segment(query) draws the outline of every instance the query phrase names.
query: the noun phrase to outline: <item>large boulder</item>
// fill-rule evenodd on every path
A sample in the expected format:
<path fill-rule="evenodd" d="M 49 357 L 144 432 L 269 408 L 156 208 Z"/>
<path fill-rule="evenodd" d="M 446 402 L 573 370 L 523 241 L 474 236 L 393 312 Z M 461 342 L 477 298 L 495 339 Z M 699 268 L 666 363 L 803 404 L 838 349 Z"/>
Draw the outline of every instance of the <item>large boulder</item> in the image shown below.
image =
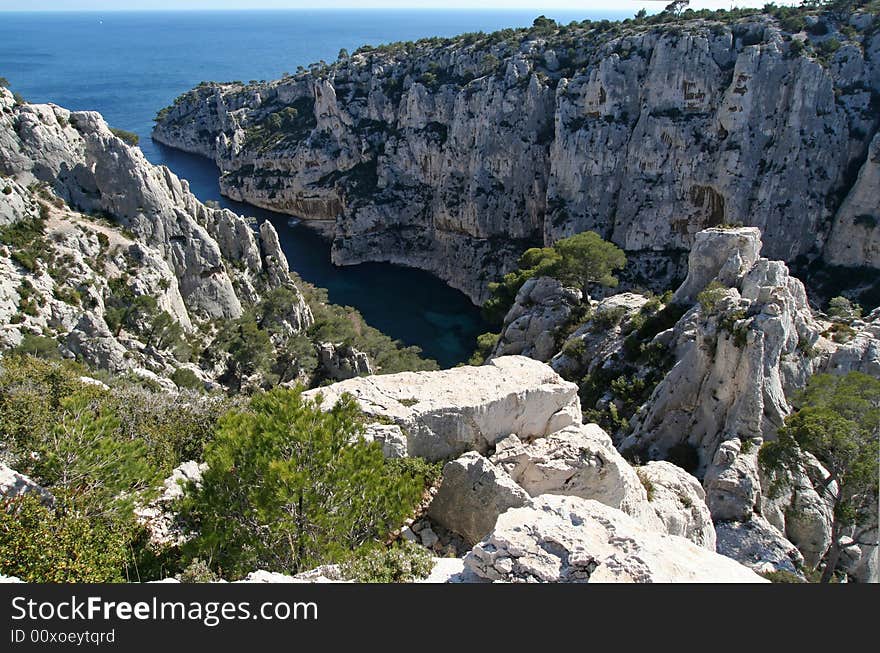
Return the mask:
<path fill-rule="evenodd" d="M 649 505 L 647 493 L 635 470 L 615 449 L 609 436 L 596 423 L 568 427 L 546 437 L 527 443 L 513 436 L 500 442 L 491 460 L 505 470 L 515 482 L 533 496 L 547 494 L 568 495 L 595 500 L 633 516 L 652 528 L 662 530 L 662 525 Z"/>
<path fill-rule="evenodd" d="M 540 361 L 549 361 L 556 352 L 556 333 L 571 317 L 575 308 L 581 303 L 582 293 L 576 289 L 564 287 L 559 280 L 547 277 L 528 279 L 517 293 L 514 304 L 507 313 L 499 340 L 493 352 L 493 356 L 516 355 L 525 355 Z"/>
<path fill-rule="evenodd" d="M 498 516 L 510 508 L 524 506 L 529 500 L 529 494 L 519 486 L 499 467 L 477 453 L 470 452 L 444 465 L 441 485 L 429 508 L 429 517 L 449 529 L 461 535 L 470 546 L 487 535 L 495 525 Z"/>
<path fill-rule="evenodd" d="M 468 451 L 486 453 L 501 439 L 513 433 L 524 439 L 541 437 L 582 420 L 576 385 L 565 381 L 546 365 L 525 357 L 512 356 L 498 358 L 481 367 L 463 367 L 431 372 L 409 372 L 352 379 L 304 393 L 305 397 L 320 401 L 325 408 L 331 406 L 345 393 L 353 395 L 362 410 L 377 421 L 394 421 L 406 433 L 408 454 L 433 461 L 451 458 Z"/>
<path fill-rule="evenodd" d="M 780 571 L 798 575 L 803 564 L 803 557 L 795 546 L 788 541 L 781 532 L 760 516 L 755 515 L 747 521 L 729 521 L 716 523 L 717 552 L 753 569 L 757 572 L 764 573 Z"/>
<path fill-rule="evenodd" d="M 465 566 L 476 575 L 487 580 L 509 582 L 714 582 L 759 582 L 763 580 L 752 571 L 734 561 L 706 550 L 683 538 L 654 532 L 622 512 L 595 501 L 572 497 L 545 495 L 534 499 L 529 506 L 509 510 L 500 516 L 492 533 L 473 548 L 465 559 Z"/>
<path fill-rule="evenodd" d="M 710 512 L 705 500 L 705 492 L 697 479 L 678 466 L 665 461 L 652 461 L 637 469 L 637 474 L 647 490 L 649 505 L 663 524 L 665 531 L 669 534 L 683 537 L 710 551 L 716 551 L 716 535 Z"/>

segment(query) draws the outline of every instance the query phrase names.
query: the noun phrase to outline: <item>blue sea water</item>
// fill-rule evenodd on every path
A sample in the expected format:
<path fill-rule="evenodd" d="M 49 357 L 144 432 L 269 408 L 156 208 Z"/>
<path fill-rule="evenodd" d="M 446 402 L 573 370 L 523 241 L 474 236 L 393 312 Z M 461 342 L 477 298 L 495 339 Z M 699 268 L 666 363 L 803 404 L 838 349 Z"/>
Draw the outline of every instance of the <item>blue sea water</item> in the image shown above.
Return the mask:
<path fill-rule="evenodd" d="M 621 14 L 553 12 L 536 10 L 530 12 L 436 11 L 278 11 L 216 12 L 0 13 L 0 76 L 8 78 L 11 88 L 32 102 L 53 102 L 73 110 L 99 110 L 111 125 L 139 134 L 143 152 L 154 164 L 163 164 L 190 181 L 193 192 L 202 200 L 214 199 L 238 212 L 273 220 L 292 268 L 308 281 L 328 289 L 331 302 L 357 307 L 369 323 L 408 345 L 417 345 L 446 367 L 465 360 L 474 349 L 476 336 L 488 329 L 477 309 L 466 297 L 425 272 L 388 264 L 367 264 L 337 268 L 330 263 L 329 245 L 303 226 L 288 226 L 288 217 L 220 198 L 215 165 L 209 161 L 161 146 L 148 137 L 157 111 L 203 80 L 220 81 L 273 79 L 319 60 L 333 61 L 342 47 L 351 51 L 363 45 L 531 25 L 535 16 L 544 13 L 564 24 L 574 20 L 626 17 Z"/>

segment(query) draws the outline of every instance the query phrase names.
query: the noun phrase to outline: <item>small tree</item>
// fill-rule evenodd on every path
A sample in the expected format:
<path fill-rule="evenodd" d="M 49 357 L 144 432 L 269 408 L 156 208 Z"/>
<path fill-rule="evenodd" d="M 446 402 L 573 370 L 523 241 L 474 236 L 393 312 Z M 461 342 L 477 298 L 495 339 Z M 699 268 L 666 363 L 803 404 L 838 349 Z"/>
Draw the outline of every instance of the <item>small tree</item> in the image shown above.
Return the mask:
<path fill-rule="evenodd" d="M 841 540 L 848 528 L 855 527 L 877 517 L 878 493 L 878 461 L 880 437 L 880 380 L 858 372 L 851 372 L 844 377 L 822 374 L 813 377 L 806 388 L 795 400 L 796 411 L 789 415 L 780 431 L 778 440 L 764 445 L 760 453 L 761 463 L 770 468 L 795 468 L 799 463 L 801 451 L 811 452 L 830 472 L 821 490 L 831 497 L 833 508 L 831 543 L 821 580 L 826 583 L 831 580 L 840 557 Z"/>
<path fill-rule="evenodd" d="M 118 437 L 119 421 L 111 412 L 95 406 L 88 393 L 77 393 L 62 400 L 56 422 L 47 432 L 36 434 L 31 460 L 21 462 L 39 482 L 58 494 L 64 509 L 88 516 L 128 516 L 139 495 L 153 487 L 158 480 L 156 472 L 146 460 L 146 448 L 140 440 L 125 440 Z"/>
<path fill-rule="evenodd" d="M 832 318 L 845 320 L 861 318 L 862 310 L 860 305 L 852 302 L 847 298 L 840 296 L 832 298 L 829 302 L 828 316 Z"/>
<path fill-rule="evenodd" d="M 614 271 L 621 269 L 626 265 L 626 257 L 623 251 L 614 244 L 604 240 L 596 232 L 588 231 L 558 241 L 554 248 L 561 258 L 557 266 L 557 278 L 564 282 L 573 284 L 583 288 L 589 284 L 598 284 L 608 287 L 617 287 L 618 279 L 613 275 Z"/>
<path fill-rule="evenodd" d="M 267 369 L 273 353 L 273 346 L 268 332 L 260 328 L 252 315 L 247 314 L 229 324 L 218 337 L 218 344 L 220 348 L 230 354 L 230 358 L 228 372 L 230 376 L 233 389 L 240 389 L 243 377 Z"/>
<path fill-rule="evenodd" d="M 340 558 L 364 543 L 383 538 L 391 528 L 398 526 L 417 504 L 425 485 L 386 461 L 378 444 L 361 441 L 360 413 L 354 401 L 347 396 L 326 413 L 302 398 L 301 390 L 276 389 L 252 399 L 249 410 L 232 412 L 221 419 L 215 440 L 206 447 L 205 460 L 209 466 L 199 488 L 190 488 L 183 510 L 198 528 L 199 535 L 189 544 L 188 555 L 202 558 L 228 575 L 239 576 L 257 568 L 293 573 Z"/>

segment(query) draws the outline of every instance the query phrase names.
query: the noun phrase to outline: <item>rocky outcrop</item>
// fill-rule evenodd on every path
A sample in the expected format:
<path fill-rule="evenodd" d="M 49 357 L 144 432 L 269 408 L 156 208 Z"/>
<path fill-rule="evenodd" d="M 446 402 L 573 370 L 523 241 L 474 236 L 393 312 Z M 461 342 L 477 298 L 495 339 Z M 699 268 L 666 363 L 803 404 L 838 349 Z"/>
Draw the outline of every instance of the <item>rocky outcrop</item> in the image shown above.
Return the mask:
<path fill-rule="evenodd" d="M 149 531 L 150 544 L 157 549 L 184 544 L 192 536 L 178 521 L 174 508 L 175 502 L 183 498 L 187 484 L 193 484 L 198 486 L 207 467 L 204 463 L 200 464 L 194 461 L 188 461 L 175 468 L 170 476 L 164 481 L 161 493 L 147 505 L 138 507 L 135 511 L 136 520 Z"/>
<path fill-rule="evenodd" d="M 762 578 L 733 560 L 706 550 L 685 539 L 652 531 L 622 512 L 595 501 L 571 497 L 545 495 L 534 499 L 530 506 L 512 509 L 501 515 L 492 533 L 477 545 L 465 558 L 465 567 L 481 578 L 494 581 L 515 582 L 555 582 L 572 583 L 595 582 L 761 582 Z"/>
<path fill-rule="evenodd" d="M 704 491 L 698 480 L 678 466 L 665 461 L 652 461 L 636 469 L 637 475 L 647 490 L 648 504 L 663 524 L 664 529 L 668 534 L 683 537 L 710 551 L 716 551 L 716 534 Z"/>
<path fill-rule="evenodd" d="M 758 484 L 754 463 L 736 462 L 741 455 L 754 454 L 763 439 L 773 438 L 789 411 L 788 397 L 829 361 L 838 344 L 824 337 L 825 328 L 812 316 L 802 282 L 791 276 L 783 263 L 760 258 L 747 265 L 760 245 L 759 234 L 743 229 L 715 230 L 700 236 L 700 246 L 692 251 L 690 279 L 676 294 L 693 300 L 697 284 L 717 283 L 674 327 L 670 346 L 678 362 L 657 387 L 633 431 L 621 446 L 642 448 L 650 459 L 663 459 L 674 445 L 692 446 L 698 456 L 697 475 L 712 478 L 720 494 L 726 493 L 734 476 Z M 754 503 L 756 491 L 749 491 L 740 500 L 739 514 L 725 513 L 723 519 L 743 517 Z M 730 505 L 728 498 L 713 498 L 713 489 L 706 487 L 710 506 Z M 703 252 L 712 258 L 707 264 L 699 260 Z M 717 269 L 719 276 L 709 277 Z"/>
<path fill-rule="evenodd" d="M 492 356 L 515 355 L 523 355 L 545 362 L 549 361 L 558 350 L 557 331 L 571 319 L 575 308 L 581 304 L 582 294 L 580 290 L 565 287 L 556 279 L 544 277 L 530 279 L 525 282 L 517 294 L 513 305 L 506 315 L 499 340 L 493 351 Z"/>
<path fill-rule="evenodd" d="M 56 502 L 52 494 L 28 477 L 8 467 L 4 463 L 0 462 L 0 500 L 7 500 L 27 495 L 32 495 L 36 497 L 43 503 L 47 505 L 52 505 Z"/>
<path fill-rule="evenodd" d="M 347 344 L 319 343 L 316 347 L 322 374 L 331 380 L 340 381 L 362 376 L 368 376 L 374 374 L 368 355 Z"/>
<path fill-rule="evenodd" d="M 444 465 L 441 485 L 429 508 L 429 517 L 449 529 L 463 536 L 468 545 L 476 544 L 492 531 L 499 515 L 511 508 L 523 506 L 529 502 L 529 494 L 500 468 L 476 452 L 470 452 Z"/>
<path fill-rule="evenodd" d="M 649 505 L 647 492 L 636 471 L 615 449 L 609 436 L 595 423 L 568 427 L 530 443 L 524 443 L 518 438 L 512 437 L 500 442 L 491 460 L 507 472 L 513 480 L 533 497 L 546 494 L 568 495 L 595 500 L 628 514 L 655 530 L 662 530 L 662 525 Z"/>
<path fill-rule="evenodd" d="M 221 189 L 231 197 L 304 218 L 332 237 L 334 262 L 391 261 L 430 270 L 477 301 L 486 298 L 487 284 L 511 269 L 522 250 L 590 229 L 622 246 L 639 265 L 641 283 L 670 282 L 671 272 L 702 228 L 740 221 L 762 229 L 770 258 L 791 262 L 799 256 L 845 266 L 877 267 L 876 140 L 880 39 L 869 14 L 841 20 L 828 13 L 815 20 L 821 27 L 793 36 L 769 15 L 755 14 L 732 22 L 700 19 L 657 25 L 640 23 L 568 26 L 564 31 L 544 28 L 397 47 L 366 48 L 329 66 L 314 66 L 309 72 L 262 84 L 205 84 L 183 96 L 161 114 L 153 136 L 162 143 L 211 157 L 221 169 Z M 833 38 L 841 45 L 835 52 L 824 48 Z"/>
<path fill-rule="evenodd" d="M 293 281 L 275 230 L 267 221 L 256 231 L 249 221 L 229 211 L 205 206 L 190 193 L 188 185 L 163 167 L 152 166 L 138 149 L 119 139 L 96 112 L 71 112 L 54 105 L 17 104 L 7 89 L 0 89 L 0 225 L 24 224 L 0 243 L 0 348 L 18 346 L 27 334 L 56 337 L 61 355 L 80 358 L 85 364 L 115 373 L 131 372 L 174 389 L 167 377 L 188 363 L 174 350 L 175 339 L 162 337 L 164 332 L 210 340 L 215 334 L 209 321 L 234 319 L 272 290 L 285 286 L 291 299 L 273 344 L 282 347 L 286 337 L 303 332 L 313 321 L 310 309 Z M 110 328 L 109 304 L 115 292 L 117 319 L 121 303 L 149 302 L 155 315 L 166 313 L 161 331 L 147 321 Z M 221 370 L 191 366 L 197 380 L 215 381 Z"/>
<path fill-rule="evenodd" d="M 423 457 L 435 461 L 474 451 L 484 454 L 501 439 L 513 433 L 524 439 L 541 437 L 582 420 L 576 386 L 563 380 L 545 364 L 523 357 L 509 356 L 496 359 L 481 367 L 461 367 L 435 372 L 409 372 L 352 379 L 305 393 L 305 397 L 321 401 L 324 406 L 332 405 L 345 393 L 351 394 L 368 417 L 380 418 L 396 423 L 406 435 L 408 455 Z"/>
<path fill-rule="evenodd" d="M 780 571 L 799 576 L 804 559 L 796 547 L 786 539 L 781 532 L 759 516 L 756 515 L 747 521 L 729 521 L 716 523 L 717 552 L 761 573 Z"/>

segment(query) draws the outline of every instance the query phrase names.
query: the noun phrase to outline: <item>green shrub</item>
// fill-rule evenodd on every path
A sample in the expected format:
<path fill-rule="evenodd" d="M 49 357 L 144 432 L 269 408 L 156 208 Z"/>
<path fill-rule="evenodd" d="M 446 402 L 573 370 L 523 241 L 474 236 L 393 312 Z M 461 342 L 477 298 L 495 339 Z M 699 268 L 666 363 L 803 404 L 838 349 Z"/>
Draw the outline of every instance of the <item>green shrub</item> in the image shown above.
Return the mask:
<path fill-rule="evenodd" d="M 239 577 L 255 569 L 294 573 L 343 558 L 366 543 L 382 539 L 409 515 L 421 499 L 424 487 L 408 474 L 402 474 L 385 459 L 378 443 L 367 443 L 358 437 L 362 431 L 360 411 L 351 397 L 345 397 L 326 413 L 302 398 L 301 390 L 276 389 L 253 398 L 247 411 L 233 411 L 222 418 L 215 439 L 206 447 L 205 462 L 209 465 L 200 487 L 190 488 L 181 510 L 196 527 L 199 534 L 185 546 L 186 557 L 207 559 L 226 576 Z"/>
<path fill-rule="evenodd" d="M 468 364 L 477 366 L 482 365 L 485 361 L 492 353 L 500 338 L 500 333 L 489 333 L 480 334 L 477 339 L 477 346 L 475 352 L 469 359 Z"/>
<path fill-rule="evenodd" d="M 177 368 L 172 374 L 170 378 L 180 389 L 185 389 L 200 390 L 204 389 L 204 384 L 201 380 L 191 369 L 185 368 Z"/>
<path fill-rule="evenodd" d="M 131 146 L 137 146 L 139 143 L 139 137 L 136 133 L 122 129 L 114 128 L 109 129 L 114 135 L 122 140 L 127 144 Z"/>
<path fill-rule="evenodd" d="M 48 360 L 61 360 L 61 356 L 58 343 L 55 339 L 29 333 L 24 335 L 21 343 L 10 351 L 13 353 L 32 356 Z"/>
<path fill-rule="evenodd" d="M 427 549 L 410 542 L 404 541 L 389 547 L 378 545 L 361 547 L 352 557 L 342 565 L 341 570 L 344 578 L 362 583 L 407 583 L 427 577 L 433 568 L 433 557 Z"/>
<path fill-rule="evenodd" d="M 184 570 L 180 574 L 178 578 L 181 583 L 195 584 L 216 582 L 220 579 L 210 568 L 206 562 L 197 558 L 190 562 Z"/>
<path fill-rule="evenodd" d="M 839 296 L 832 298 L 829 302 L 827 314 L 833 319 L 846 320 L 857 319 L 861 317 L 862 313 L 862 309 L 860 305 L 852 302 L 846 297 Z"/>
<path fill-rule="evenodd" d="M 622 250 L 612 243 L 605 241 L 595 232 L 587 231 L 557 241 L 552 247 L 532 248 L 525 251 L 518 261 L 519 269 L 504 276 L 501 281 L 488 284 L 491 296 L 483 305 L 483 312 L 486 320 L 497 323 L 501 322 L 514 301 L 519 290 L 529 278 L 546 276 L 557 279 L 563 283 L 583 290 L 588 284 L 597 284 L 614 288 L 619 280 L 612 274 L 626 265 L 626 257 Z"/>
<path fill-rule="evenodd" d="M 708 316 L 714 314 L 718 303 L 726 296 L 728 288 L 717 281 L 712 281 L 707 285 L 705 289 L 698 294 L 697 300 L 701 307 L 702 312 L 704 316 Z"/>
<path fill-rule="evenodd" d="M 0 573 L 34 583 L 62 583 L 71 582 L 94 583 L 121 582 L 126 581 L 125 572 L 128 555 L 125 529 L 115 522 L 101 518 L 44 506 L 33 496 L 25 495 L 0 502 Z M 62 497 L 61 503 L 69 503 Z"/>
<path fill-rule="evenodd" d="M 798 584 L 808 582 L 795 574 L 784 570 L 775 570 L 777 571 L 765 572 L 759 574 L 773 583 L 794 583 Z"/>

